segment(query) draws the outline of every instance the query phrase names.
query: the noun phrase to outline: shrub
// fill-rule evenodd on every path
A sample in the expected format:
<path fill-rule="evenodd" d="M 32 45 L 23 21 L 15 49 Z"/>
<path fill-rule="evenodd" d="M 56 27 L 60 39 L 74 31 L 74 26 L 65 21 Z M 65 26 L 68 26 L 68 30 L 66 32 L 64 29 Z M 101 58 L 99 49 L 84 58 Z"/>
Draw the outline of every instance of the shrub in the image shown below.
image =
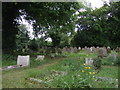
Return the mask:
<path fill-rule="evenodd" d="M 99 58 L 95 58 L 93 62 L 93 65 L 95 69 L 100 69 L 101 67 L 101 59 Z"/>

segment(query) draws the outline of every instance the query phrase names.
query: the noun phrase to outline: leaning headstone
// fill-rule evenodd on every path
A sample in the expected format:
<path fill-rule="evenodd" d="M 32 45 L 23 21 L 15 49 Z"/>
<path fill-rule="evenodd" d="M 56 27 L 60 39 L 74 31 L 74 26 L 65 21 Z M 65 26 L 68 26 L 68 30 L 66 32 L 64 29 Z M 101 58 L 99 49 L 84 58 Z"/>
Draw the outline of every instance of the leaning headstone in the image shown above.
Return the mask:
<path fill-rule="evenodd" d="M 36 60 L 40 60 L 40 61 L 44 60 L 44 57 L 46 56 L 42 55 L 38 55 L 36 59 Z"/>
<path fill-rule="evenodd" d="M 18 55 L 17 61 L 17 65 L 24 66 L 28 66 L 30 63 L 30 56 L 29 55 L 25 56 Z"/>

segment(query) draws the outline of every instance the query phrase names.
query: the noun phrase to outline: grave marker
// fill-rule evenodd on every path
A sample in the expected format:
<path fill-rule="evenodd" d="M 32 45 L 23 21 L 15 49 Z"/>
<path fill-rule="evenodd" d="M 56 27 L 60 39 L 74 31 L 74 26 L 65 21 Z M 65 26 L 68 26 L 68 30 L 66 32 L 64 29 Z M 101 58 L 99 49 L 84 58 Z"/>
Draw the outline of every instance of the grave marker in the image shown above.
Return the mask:
<path fill-rule="evenodd" d="M 18 55 L 17 61 L 17 65 L 24 66 L 28 66 L 30 63 L 30 56 L 29 55 L 25 56 Z"/>
<path fill-rule="evenodd" d="M 38 55 L 36 59 L 37 60 L 44 60 L 44 57 L 46 56 L 42 55 Z"/>

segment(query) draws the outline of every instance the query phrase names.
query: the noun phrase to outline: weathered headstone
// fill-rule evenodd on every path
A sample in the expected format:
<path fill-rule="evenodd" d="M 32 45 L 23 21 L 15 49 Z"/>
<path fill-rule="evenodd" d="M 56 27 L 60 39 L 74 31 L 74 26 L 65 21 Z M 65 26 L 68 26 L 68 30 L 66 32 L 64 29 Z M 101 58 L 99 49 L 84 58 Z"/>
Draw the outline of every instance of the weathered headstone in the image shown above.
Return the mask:
<path fill-rule="evenodd" d="M 77 53 L 78 51 L 77 47 L 74 47 L 74 52 Z"/>
<path fill-rule="evenodd" d="M 120 52 L 120 48 L 118 46 L 115 50 L 116 52 Z"/>
<path fill-rule="evenodd" d="M 103 48 L 99 48 L 97 51 L 98 55 L 98 57 L 101 57 L 102 58 L 106 56 L 107 54 L 107 49 Z"/>
<path fill-rule="evenodd" d="M 78 47 L 78 50 L 81 50 L 81 47 Z"/>
<path fill-rule="evenodd" d="M 62 50 L 64 52 L 68 51 L 67 50 L 65 46 Z"/>
<path fill-rule="evenodd" d="M 44 60 L 45 56 L 43 55 L 38 55 L 36 59 L 37 60 L 41 60 L 39 61 Z"/>
<path fill-rule="evenodd" d="M 59 47 L 57 51 L 59 51 L 57 52 L 61 54 L 62 53 L 62 49 L 60 48 Z"/>
<path fill-rule="evenodd" d="M 30 63 L 30 56 L 29 55 L 25 56 L 18 55 L 17 61 L 17 65 L 24 66 L 28 66 Z"/>
<path fill-rule="evenodd" d="M 92 66 L 93 64 L 93 59 L 91 58 L 85 58 L 85 62 L 87 66 L 88 65 Z"/>
<path fill-rule="evenodd" d="M 111 53 L 111 48 L 109 47 L 107 47 L 107 53 Z"/>
<path fill-rule="evenodd" d="M 74 49 L 75 48 L 71 47 L 70 48 L 71 53 L 74 53 Z"/>
<path fill-rule="evenodd" d="M 111 60 L 116 60 L 118 55 L 116 54 L 112 54 L 108 55 L 113 59 Z"/>

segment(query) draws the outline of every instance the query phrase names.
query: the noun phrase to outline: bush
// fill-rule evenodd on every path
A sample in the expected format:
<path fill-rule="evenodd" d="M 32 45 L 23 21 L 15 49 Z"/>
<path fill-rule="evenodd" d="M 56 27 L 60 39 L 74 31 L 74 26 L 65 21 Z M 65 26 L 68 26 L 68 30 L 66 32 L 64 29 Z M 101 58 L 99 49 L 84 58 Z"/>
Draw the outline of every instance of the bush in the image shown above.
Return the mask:
<path fill-rule="evenodd" d="M 93 62 L 93 65 L 95 69 L 100 69 L 101 67 L 101 59 L 99 58 L 95 58 Z"/>

